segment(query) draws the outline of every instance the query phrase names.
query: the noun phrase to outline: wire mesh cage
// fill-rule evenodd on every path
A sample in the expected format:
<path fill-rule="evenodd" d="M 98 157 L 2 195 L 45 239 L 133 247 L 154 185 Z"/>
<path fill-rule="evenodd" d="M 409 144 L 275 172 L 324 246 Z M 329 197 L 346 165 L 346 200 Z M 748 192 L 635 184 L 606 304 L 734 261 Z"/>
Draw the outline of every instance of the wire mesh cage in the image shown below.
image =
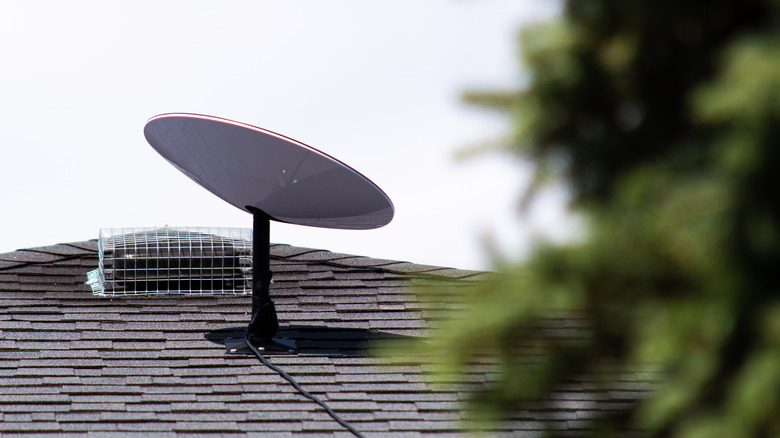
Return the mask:
<path fill-rule="evenodd" d="M 247 228 L 173 227 L 167 227 L 101 229 L 99 237 L 99 267 L 88 274 L 88 282 L 95 295 L 107 296 L 161 294 L 186 294 L 190 295 L 221 294 L 244 295 L 252 292 L 252 230 Z"/>

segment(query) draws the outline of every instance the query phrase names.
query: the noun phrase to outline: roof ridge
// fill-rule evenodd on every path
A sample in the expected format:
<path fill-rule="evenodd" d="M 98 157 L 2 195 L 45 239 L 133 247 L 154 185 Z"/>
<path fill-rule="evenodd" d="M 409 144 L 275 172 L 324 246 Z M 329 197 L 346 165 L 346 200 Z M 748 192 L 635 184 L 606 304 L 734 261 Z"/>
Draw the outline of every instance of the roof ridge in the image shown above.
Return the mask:
<path fill-rule="evenodd" d="M 92 240 L 88 241 L 71 243 L 63 243 L 47 246 L 18 249 L 14 251 L 0 254 L 0 271 L 26 266 L 52 263 L 81 257 L 92 254 L 97 254 L 97 242 Z"/>
<path fill-rule="evenodd" d="M 426 277 L 455 278 L 462 279 L 487 273 L 487 271 L 468 270 L 444 266 L 428 265 L 399 260 L 382 259 L 359 255 L 336 253 L 329 250 L 300 247 L 288 244 L 272 243 L 271 252 L 272 258 L 279 260 L 295 261 L 305 264 L 322 264 L 332 266 L 368 270 L 377 270 L 392 273 L 410 275 L 417 275 Z M 279 247 L 285 247 L 283 253 Z"/>
<path fill-rule="evenodd" d="M 330 266 L 363 270 L 371 270 L 392 273 L 425 277 L 450 278 L 462 279 L 488 273 L 483 271 L 461 269 L 443 266 L 429 265 L 397 260 L 382 259 L 359 255 L 336 253 L 329 250 L 303 247 L 282 243 L 271 243 L 271 258 L 279 260 L 295 261 L 304 264 L 322 264 Z M 0 254 L 0 271 L 22 266 L 57 262 L 62 260 L 80 257 L 98 252 L 96 239 L 86 241 L 63 243 L 53 245 L 19 249 L 11 252 Z"/>

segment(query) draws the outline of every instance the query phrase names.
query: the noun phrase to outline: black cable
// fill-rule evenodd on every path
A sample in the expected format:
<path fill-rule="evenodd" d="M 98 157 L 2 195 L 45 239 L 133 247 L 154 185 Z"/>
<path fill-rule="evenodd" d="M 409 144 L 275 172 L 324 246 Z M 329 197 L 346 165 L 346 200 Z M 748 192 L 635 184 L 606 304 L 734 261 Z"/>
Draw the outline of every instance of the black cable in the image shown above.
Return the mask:
<path fill-rule="evenodd" d="M 287 381 L 291 383 L 294 388 L 303 396 L 312 400 L 326 410 L 326 411 L 332 418 L 358 438 L 365 438 L 362 434 L 351 425 L 340 417 L 324 402 L 304 389 L 288 374 L 280 368 L 269 362 L 251 342 L 247 335 L 246 343 L 259 359 L 264 364 L 276 372 Z"/>

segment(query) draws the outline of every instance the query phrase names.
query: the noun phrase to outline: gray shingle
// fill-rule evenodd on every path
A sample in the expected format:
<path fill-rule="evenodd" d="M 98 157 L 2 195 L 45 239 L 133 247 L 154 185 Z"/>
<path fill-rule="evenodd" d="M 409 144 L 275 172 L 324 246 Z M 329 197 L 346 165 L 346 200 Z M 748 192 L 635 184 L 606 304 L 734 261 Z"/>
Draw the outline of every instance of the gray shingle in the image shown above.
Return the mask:
<path fill-rule="evenodd" d="M 315 249 L 298 247 L 282 244 L 273 244 L 272 242 L 270 249 L 271 257 L 278 258 L 288 258 L 296 256 L 307 253 L 318 252 L 324 252 L 324 251 Z"/>
<path fill-rule="evenodd" d="M 47 263 L 56 261 L 62 259 L 63 256 L 32 250 L 20 250 L 10 253 L 0 254 L 0 261 L 7 261 L 21 263 Z"/>
<path fill-rule="evenodd" d="M 98 243 L 97 239 L 89 240 L 88 241 L 59 244 L 62 245 L 69 246 L 85 250 L 92 252 L 96 254 L 98 250 Z"/>
<path fill-rule="evenodd" d="M 33 251 L 48 254 L 62 256 L 84 256 L 95 255 L 97 252 L 97 242 L 92 245 L 88 242 L 84 242 L 80 247 L 79 244 L 61 244 L 43 247 L 30 248 L 29 251 Z"/>

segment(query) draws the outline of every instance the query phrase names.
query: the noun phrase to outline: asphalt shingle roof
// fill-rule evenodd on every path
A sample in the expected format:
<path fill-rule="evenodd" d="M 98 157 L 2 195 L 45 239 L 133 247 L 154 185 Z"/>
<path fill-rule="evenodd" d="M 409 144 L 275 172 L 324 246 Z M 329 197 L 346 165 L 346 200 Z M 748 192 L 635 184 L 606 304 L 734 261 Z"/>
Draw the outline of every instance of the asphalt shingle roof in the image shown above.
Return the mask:
<path fill-rule="evenodd" d="M 252 356 L 227 355 L 222 342 L 227 337 L 241 335 L 249 320 L 250 296 L 176 296 L 102 298 L 93 296 L 85 283 L 86 273 L 97 266 L 97 242 L 87 241 L 0 254 L 0 434 L 125 436 L 135 432 L 167 436 L 352 436 L 315 404 L 299 395 L 291 385 Z M 366 346 L 377 340 L 423 335 L 426 327 L 423 316 L 431 304 L 418 301 L 407 289 L 410 284 L 435 279 L 461 283 L 478 280 L 483 273 L 346 255 L 285 245 L 272 245 L 273 296 L 281 324 L 278 336 L 296 339 L 299 356 L 273 356 L 269 358 L 368 437 L 458 436 L 464 387 L 435 387 L 428 382 L 425 364 L 392 364 L 372 356 Z M 595 413 L 639 398 L 647 388 L 645 375 L 629 375 L 597 393 L 585 382 L 572 383 L 536 411 L 523 413 L 514 423 L 503 425 L 510 436 L 535 436 L 548 427 L 581 432 Z M 491 378 L 491 368 L 476 368 L 469 380 L 478 383 Z M 606 395 L 609 403 L 597 402 Z"/>

